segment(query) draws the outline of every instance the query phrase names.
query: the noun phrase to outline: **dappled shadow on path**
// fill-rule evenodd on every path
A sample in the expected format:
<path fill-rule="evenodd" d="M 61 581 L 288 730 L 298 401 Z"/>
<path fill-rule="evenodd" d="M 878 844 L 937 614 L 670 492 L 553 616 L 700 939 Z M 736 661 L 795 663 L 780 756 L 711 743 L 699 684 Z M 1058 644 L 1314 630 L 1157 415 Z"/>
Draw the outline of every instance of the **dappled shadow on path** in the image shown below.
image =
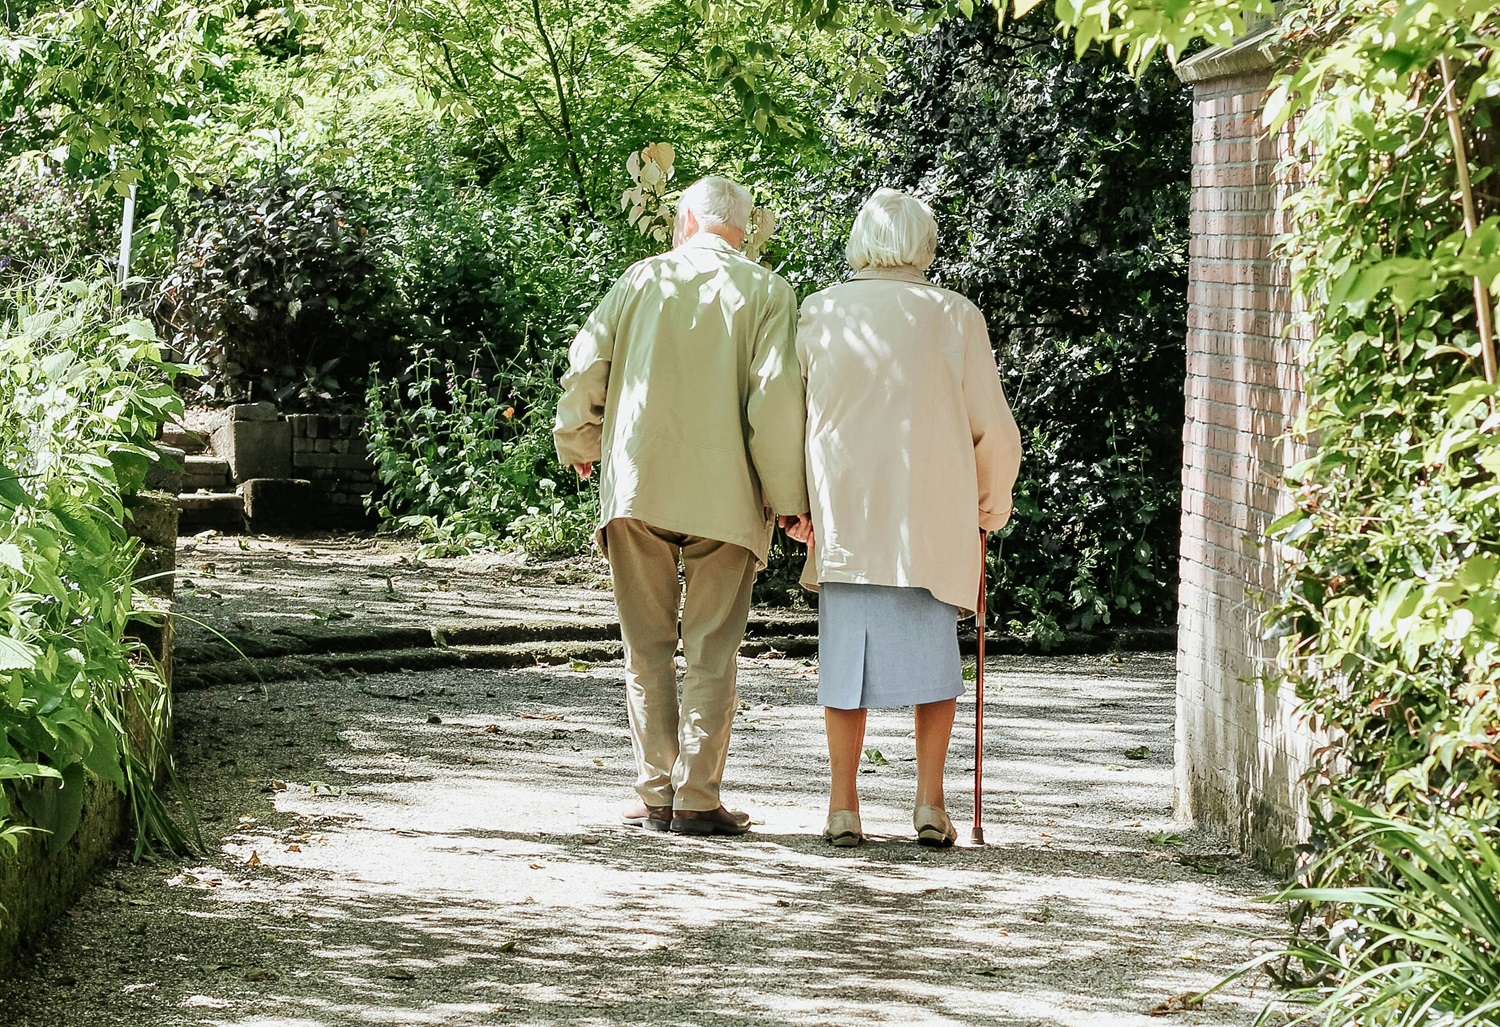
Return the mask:
<path fill-rule="evenodd" d="M 1244 899 L 1267 885 L 1236 865 L 1219 877 L 1200 874 L 1150 837 L 1169 828 L 1170 663 L 1148 660 L 996 661 L 991 668 L 988 848 L 931 852 L 910 840 L 910 713 L 872 714 L 869 744 L 888 762 L 861 777 L 868 846 L 837 851 L 820 842 L 825 756 L 811 678 L 792 661 L 746 661 L 729 792 L 756 816 L 757 831 L 741 839 L 690 839 L 618 826 L 613 809 L 629 796 L 630 759 L 617 667 L 438 673 L 207 690 L 183 697 L 181 733 L 189 771 L 223 838 L 207 865 L 175 867 L 169 875 L 122 868 L 123 893 L 106 884 L 70 930 L 106 936 L 111 922 L 140 922 L 143 945 L 80 964 L 74 989 L 112 1018 L 67 1023 L 271 1025 L 404 1024 L 749 1024 L 1117 1025 L 1154 1023 L 1143 1012 L 1169 996 L 1206 986 L 1248 950 L 1223 928 L 1263 924 Z M 1257 1004 L 1240 991 L 1176 1022 L 1248 1025 Z M 961 732 L 952 752 L 951 807 L 966 816 L 964 768 L 972 765 L 972 741 Z M 39 988 L 16 996 L 20 1027 L 50 1025 Z"/>

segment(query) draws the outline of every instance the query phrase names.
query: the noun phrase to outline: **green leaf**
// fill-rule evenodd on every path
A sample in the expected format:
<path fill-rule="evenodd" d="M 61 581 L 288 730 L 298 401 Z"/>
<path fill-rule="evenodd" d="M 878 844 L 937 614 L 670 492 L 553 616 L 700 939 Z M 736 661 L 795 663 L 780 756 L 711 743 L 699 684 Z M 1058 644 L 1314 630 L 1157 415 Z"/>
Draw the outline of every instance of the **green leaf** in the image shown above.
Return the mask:
<path fill-rule="evenodd" d="M 42 653 L 32 644 L 4 635 L 0 635 L 0 671 L 13 670 L 33 670 Z"/>
<path fill-rule="evenodd" d="M 0 463 L 0 502 L 14 508 L 18 508 L 32 505 L 33 501 L 28 492 L 21 486 L 19 477 L 14 472 L 4 465 Z"/>
<path fill-rule="evenodd" d="M 49 833 L 49 848 L 54 853 L 60 850 L 75 834 L 81 819 L 86 790 L 86 772 L 82 763 L 76 762 L 63 767 L 58 777 L 45 780 L 28 788 L 18 789 L 17 796 L 23 809 L 36 825 Z"/>
<path fill-rule="evenodd" d="M 1500 556 L 1494 553 L 1484 552 L 1470 557 L 1462 566 L 1454 577 L 1455 581 L 1467 591 L 1494 590 L 1500 582 Z"/>
<path fill-rule="evenodd" d="M 62 775 L 52 767 L 7 757 L 0 757 L 0 781 L 20 781 L 29 782 L 37 778 L 60 779 Z"/>

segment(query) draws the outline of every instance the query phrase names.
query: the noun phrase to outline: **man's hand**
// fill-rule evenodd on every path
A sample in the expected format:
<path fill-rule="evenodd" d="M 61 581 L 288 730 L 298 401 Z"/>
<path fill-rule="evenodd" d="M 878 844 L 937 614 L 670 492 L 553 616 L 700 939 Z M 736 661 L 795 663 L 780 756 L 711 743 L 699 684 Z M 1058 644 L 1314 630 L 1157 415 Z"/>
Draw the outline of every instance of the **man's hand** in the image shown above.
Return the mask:
<path fill-rule="evenodd" d="M 592 474 L 593 464 L 590 462 L 586 463 L 573 464 L 573 468 L 579 477 L 579 478 L 586 481 L 590 479 Z"/>
<path fill-rule="evenodd" d="M 813 522 L 810 513 L 805 513 L 794 516 L 783 515 L 778 517 L 778 524 L 794 540 L 809 546 L 813 544 L 814 536 Z"/>

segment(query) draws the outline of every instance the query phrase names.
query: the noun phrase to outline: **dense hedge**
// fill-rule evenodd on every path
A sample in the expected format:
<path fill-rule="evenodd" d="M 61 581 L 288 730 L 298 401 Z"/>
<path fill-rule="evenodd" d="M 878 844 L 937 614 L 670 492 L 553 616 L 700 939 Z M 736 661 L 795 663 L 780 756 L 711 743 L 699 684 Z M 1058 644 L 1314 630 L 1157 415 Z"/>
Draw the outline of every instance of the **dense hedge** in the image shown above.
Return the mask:
<path fill-rule="evenodd" d="M 1191 106 L 1189 92 L 1164 65 L 1152 66 L 1138 82 L 1113 57 L 1091 52 L 1075 62 L 1072 46 L 1038 18 L 999 27 L 991 15 L 951 23 L 901 46 L 888 94 L 861 124 L 878 142 L 860 177 L 871 185 L 897 185 L 930 199 L 938 213 L 941 235 L 934 279 L 971 297 L 986 315 L 1026 448 L 1013 522 L 995 546 L 993 608 L 1042 633 L 1132 622 L 1170 623 L 1174 619 L 1183 400 Z"/>

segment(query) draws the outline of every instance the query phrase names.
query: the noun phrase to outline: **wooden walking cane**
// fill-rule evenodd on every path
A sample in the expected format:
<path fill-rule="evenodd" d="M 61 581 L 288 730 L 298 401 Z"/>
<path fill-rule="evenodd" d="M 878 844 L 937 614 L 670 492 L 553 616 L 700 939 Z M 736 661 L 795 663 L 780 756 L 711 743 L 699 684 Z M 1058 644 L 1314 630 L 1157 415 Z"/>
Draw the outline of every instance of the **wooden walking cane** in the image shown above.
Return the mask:
<path fill-rule="evenodd" d="M 970 838 L 971 844 L 981 846 L 985 844 L 982 823 L 983 779 L 983 735 L 986 611 L 986 557 L 985 534 L 981 528 L 981 570 L 979 591 L 976 608 L 977 649 L 976 658 L 974 806 L 974 820 Z"/>

